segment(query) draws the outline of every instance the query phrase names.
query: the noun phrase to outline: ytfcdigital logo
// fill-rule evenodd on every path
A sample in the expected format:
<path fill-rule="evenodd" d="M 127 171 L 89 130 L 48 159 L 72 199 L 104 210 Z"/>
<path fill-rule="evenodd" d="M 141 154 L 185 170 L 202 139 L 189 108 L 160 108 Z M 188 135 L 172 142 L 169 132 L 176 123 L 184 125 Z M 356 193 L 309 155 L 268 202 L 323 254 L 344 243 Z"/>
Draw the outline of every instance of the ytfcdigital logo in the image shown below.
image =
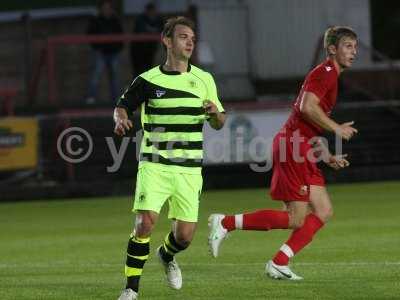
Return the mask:
<path fill-rule="evenodd" d="M 282 132 L 274 142 L 272 137 L 267 138 L 256 135 L 244 137 L 245 133 L 240 128 L 234 133 L 227 131 L 221 136 L 207 140 L 204 144 L 204 151 L 206 155 L 206 162 L 210 164 L 239 163 L 248 163 L 250 168 L 256 172 L 266 172 L 272 169 L 272 144 L 276 142 L 274 152 L 278 150 L 279 162 L 287 162 L 288 158 L 297 163 L 304 163 L 306 160 L 312 162 L 328 161 L 330 156 L 328 139 L 321 137 L 316 137 L 309 139 L 304 138 L 298 131 L 288 133 Z M 61 158 L 69 163 L 75 164 L 82 163 L 90 157 L 94 150 L 93 138 L 88 131 L 79 127 L 70 127 L 61 132 L 57 140 L 57 149 Z M 140 146 L 143 136 L 143 131 L 139 129 L 133 137 L 123 137 L 118 148 L 113 137 L 104 137 L 107 147 L 112 159 L 112 166 L 106 166 L 107 172 L 112 173 L 118 171 L 127 152 L 130 143 L 135 143 L 135 155 L 139 160 L 140 152 Z M 156 142 L 152 141 L 151 144 L 154 150 L 163 149 L 170 161 L 179 164 L 189 160 L 201 162 L 202 158 L 182 155 L 174 158 L 174 151 L 178 148 L 189 146 L 190 142 L 178 141 Z M 342 155 L 342 139 L 336 134 L 334 150 L 335 155 Z M 162 128 L 152 133 L 154 137 L 163 132 Z M 152 161 L 156 163 L 160 156 L 154 155 Z M 101 146 L 103 152 L 105 147 Z"/>
<path fill-rule="evenodd" d="M 71 127 L 64 130 L 59 136 L 57 140 L 57 150 L 62 159 L 67 162 L 76 164 L 84 161 L 89 158 L 93 151 L 93 141 L 90 134 L 82 128 L 78 127 Z M 73 148 L 72 144 L 74 141 L 79 143 L 80 146 Z M 83 148 L 81 145 L 87 145 Z"/>

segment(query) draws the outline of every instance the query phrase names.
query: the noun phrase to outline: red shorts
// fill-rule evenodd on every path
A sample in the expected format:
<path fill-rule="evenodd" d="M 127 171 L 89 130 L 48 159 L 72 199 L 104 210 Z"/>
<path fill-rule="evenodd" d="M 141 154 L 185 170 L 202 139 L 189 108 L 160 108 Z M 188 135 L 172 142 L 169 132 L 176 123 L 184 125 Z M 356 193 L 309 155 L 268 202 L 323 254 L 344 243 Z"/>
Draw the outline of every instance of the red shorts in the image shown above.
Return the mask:
<path fill-rule="evenodd" d="M 270 194 L 273 200 L 288 201 L 309 201 L 310 185 L 325 186 L 325 180 L 321 171 L 318 167 L 316 162 L 307 159 L 307 154 L 313 148 L 308 142 L 308 138 L 300 136 L 301 139 L 297 141 L 297 146 L 294 145 L 293 138 L 294 133 L 286 129 L 281 131 L 274 137 L 273 144 L 273 173 L 271 183 Z"/>

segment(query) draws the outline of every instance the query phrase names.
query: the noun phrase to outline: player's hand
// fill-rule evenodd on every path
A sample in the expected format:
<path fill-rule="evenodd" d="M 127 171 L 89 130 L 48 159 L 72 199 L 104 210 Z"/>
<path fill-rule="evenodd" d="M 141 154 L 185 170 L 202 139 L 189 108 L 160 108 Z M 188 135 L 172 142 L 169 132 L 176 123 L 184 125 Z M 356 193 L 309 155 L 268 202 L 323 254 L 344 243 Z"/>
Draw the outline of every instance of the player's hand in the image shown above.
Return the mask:
<path fill-rule="evenodd" d="M 209 100 L 204 100 L 203 103 L 203 107 L 205 110 L 206 115 L 210 116 L 211 117 L 215 116 L 218 112 L 219 112 L 217 107 L 214 102 L 213 102 Z"/>
<path fill-rule="evenodd" d="M 127 133 L 125 132 L 129 130 L 133 127 L 131 120 L 127 119 L 117 119 L 115 124 L 114 133 L 118 135 L 119 136 L 123 136 Z"/>
<path fill-rule="evenodd" d="M 349 166 L 350 164 L 348 160 L 346 159 L 347 155 L 348 154 L 345 154 L 341 155 L 334 155 L 330 157 L 328 162 L 327 163 L 330 167 L 336 170 L 339 170 Z"/>
<path fill-rule="evenodd" d="M 342 124 L 340 124 L 338 130 L 337 134 L 341 137 L 346 140 L 350 140 L 353 136 L 354 134 L 358 133 L 358 130 L 352 126 L 354 123 L 354 121 L 350 121 L 352 122 L 346 122 Z"/>

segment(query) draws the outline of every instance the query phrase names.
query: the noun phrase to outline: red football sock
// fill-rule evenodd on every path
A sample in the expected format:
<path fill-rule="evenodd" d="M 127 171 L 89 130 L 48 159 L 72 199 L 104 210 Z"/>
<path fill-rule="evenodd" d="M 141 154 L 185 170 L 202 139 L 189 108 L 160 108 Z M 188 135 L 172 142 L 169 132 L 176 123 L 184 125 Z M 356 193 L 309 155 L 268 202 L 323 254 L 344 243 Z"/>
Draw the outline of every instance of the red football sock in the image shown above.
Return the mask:
<path fill-rule="evenodd" d="M 289 258 L 293 256 L 297 253 L 312 241 L 313 237 L 317 232 L 324 224 L 317 216 L 313 214 L 309 214 L 306 218 L 303 226 L 293 231 L 290 237 L 286 243 L 281 247 L 279 252 L 274 256 L 273 262 L 278 265 L 287 265 L 289 262 Z"/>
<path fill-rule="evenodd" d="M 222 221 L 223 227 L 230 231 L 235 229 L 250 230 L 254 230 L 265 231 L 273 229 L 287 229 L 289 220 L 288 214 L 286 211 L 264 210 L 260 210 L 255 212 L 235 215 L 236 216 L 226 216 Z"/>
<path fill-rule="evenodd" d="M 287 229 L 289 224 L 289 219 L 288 212 L 284 211 L 270 210 L 260 210 L 255 212 L 243 214 L 243 230 L 254 230 L 265 231 L 273 229 Z"/>

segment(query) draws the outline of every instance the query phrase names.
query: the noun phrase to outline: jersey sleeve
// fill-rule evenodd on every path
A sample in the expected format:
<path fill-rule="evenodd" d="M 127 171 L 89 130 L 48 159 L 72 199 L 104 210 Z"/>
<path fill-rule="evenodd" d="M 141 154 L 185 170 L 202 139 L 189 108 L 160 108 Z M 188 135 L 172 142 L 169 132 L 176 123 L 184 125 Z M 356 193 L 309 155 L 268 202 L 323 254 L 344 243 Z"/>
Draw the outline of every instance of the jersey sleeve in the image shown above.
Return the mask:
<path fill-rule="evenodd" d="M 141 104 L 145 102 L 146 98 L 145 97 L 145 81 L 141 76 L 137 76 L 133 81 L 130 86 L 126 90 L 117 102 L 116 107 L 120 107 L 126 109 L 128 113 L 133 113 Z"/>
<path fill-rule="evenodd" d="M 220 100 L 219 99 L 217 89 L 213 76 L 210 74 L 209 73 L 208 87 L 208 91 L 207 98 L 213 102 L 214 102 L 217 107 L 219 112 L 225 112 L 225 111 Z"/>
<path fill-rule="evenodd" d="M 314 72 L 310 74 L 305 83 L 304 90 L 305 91 L 314 93 L 320 100 L 322 100 L 330 89 L 333 87 L 336 79 L 336 74 L 335 76 L 334 70 L 327 71 L 324 67 L 323 69 L 318 70 L 318 72 Z"/>

